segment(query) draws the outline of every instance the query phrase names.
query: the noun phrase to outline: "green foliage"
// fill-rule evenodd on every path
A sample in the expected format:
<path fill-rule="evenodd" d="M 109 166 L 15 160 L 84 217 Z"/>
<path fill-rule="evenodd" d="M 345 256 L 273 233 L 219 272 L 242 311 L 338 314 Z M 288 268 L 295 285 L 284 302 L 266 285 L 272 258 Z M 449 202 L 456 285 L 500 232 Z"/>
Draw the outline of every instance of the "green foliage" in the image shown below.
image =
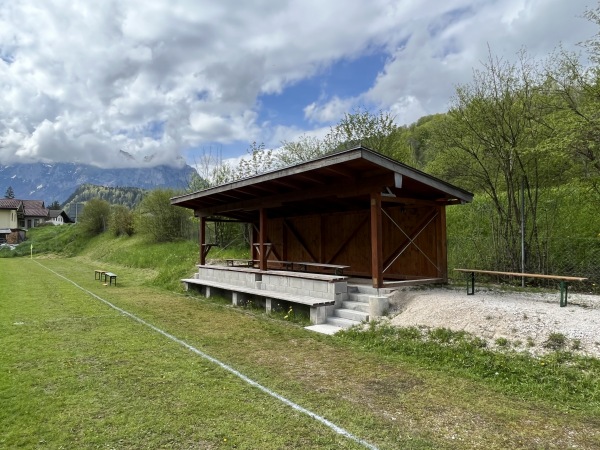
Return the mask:
<path fill-rule="evenodd" d="M 47 208 L 50 210 L 62 210 L 60 203 L 56 200 L 51 203 L 51 205 Z"/>
<path fill-rule="evenodd" d="M 133 210 L 141 201 L 146 191 L 140 188 L 124 187 L 114 187 L 100 186 L 88 184 L 83 184 L 76 189 L 66 201 L 63 208 L 68 212 L 69 216 L 75 217 L 75 204 L 84 203 L 94 198 L 104 200 L 112 205 L 120 204 Z"/>
<path fill-rule="evenodd" d="M 254 141 L 248 150 L 248 157 L 240 160 L 235 177 L 236 179 L 240 179 L 249 177 L 263 173 L 275 168 L 275 160 L 272 153 L 272 150 L 265 149 L 264 143 L 258 144 Z"/>
<path fill-rule="evenodd" d="M 134 231 L 134 215 L 128 208 L 122 205 L 114 205 L 111 209 L 111 213 L 109 223 L 109 229 L 114 236 L 120 236 L 124 235 L 131 236 Z"/>
<path fill-rule="evenodd" d="M 84 233 L 79 225 L 68 224 L 60 226 L 34 227 L 27 232 L 27 240 L 20 244 L 12 251 L 5 250 L 0 252 L 0 257 L 29 256 L 31 252 L 31 246 L 33 246 L 33 255 L 46 254 L 60 254 L 64 256 L 73 256 L 81 253 L 89 243 L 90 237 Z"/>
<path fill-rule="evenodd" d="M 391 158 L 408 163 L 413 162 L 412 150 L 405 135 L 405 130 L 395 124 L 393 116 L 389 112 L 381 111 L 375 114 L 363 108 L 357 108 L 351 113 L 346 113 L 339 123 L 332 127 L 323 140 L 305 135 L 295 142 L 284 141 L 282 149 L 276 156 L 279 166 L 286 166 L 296 164 L 323 156 L 332 153 L 352 148 L 361 145 L 369 148 Z"/>
<path fill-rule="evenodd" d="M 304 134 L 295 141 L 283 141 L 281 150 L 277 153 L 276 157 L 278 165 L 282 167 L 285 167 L 316 159 L 325 155 L 327 150 L 325 145 L 319 138 Z"/>
<path fill-rule="evenodd" d="M 370 148 L 386 156 L 403 162 L 412 163 L 410 148 L 399 138 L 400 128 L 395 124 L 393 114 L 384 111 L 374 114 L 363 108 L 357 108 L 351 113 L 346 113 L 339 123 L 333 127 L 324 139 L 324 145 L 330 152 L 348 149 L 360 145 Z"/>
<path fill-rule="evenodd" d="M 111 211 L 109 203 L 106 201 L 98 198 L 94 198 L 86 202 L 84 209 L 79 218 L 78 223 L 82 231 L 90 235 L 96 235 L 103 232 L 107 229 Z"/>
<path fill-rule="evenodd" d="M 600 257 L 600 225 L 597 218 L 600 213 L 600 205 L 590 203 L 587 187 L 579 183 L 570 183 L 557 187 L 540 189 L 539 194 L 538 219 L 538 227 L 544 258 L 535 267 L 530 260 L 526 261 L 526 271 L 588 277 L 590 282 L 574 284 L 570 287 L 582 291 L 598 291 L 600 283 L 600 269 L 597 262 Z M 493 251 L 497 222 L 495 209 L 490 199 L 477 194 L 471 204 L 447 208 L 448 260 L 451 275 L 462 281 L 463 277 L 451 272 L 453 268 L 462 267 L 503 270 L 503 267 Z M 556 281 L 528 280 L 526 282 L 556 287 Z M 526 229 L 532 227 L 531 223 L 527 222 Z"/>
<path fill-rule="evenodd" d="M 385 324 L 371 323 L 368 330 L 350 330 L 341 332 L 336 335 L 343 341 L 386 356 L 392 359 L 399 359 L 436 370 L 441 370 L 459 376 L 479 380 L 505 392 L 516 393 L 530 398 L 549 401 L 567 408 L 600 408 L 600 360 L 592 358 L 576 356 L 570 353 L 556 352 L 545 356 L 540 360 L 525 353 L 507 352 L 499 352 L 486 348 L 484 341 L 465 332 L 455 332 L 445 329 L 420 330 L 413 328 L 404 329 Z"/>
<path fill-rule="evenodd" d="M 191 210 L 184 208 L 172 206 L 169 199 L 177 195 L 176 191 L 169 189 L 160 189 L 152 191 L 146 195 L 136 210 L 137 213 L 135 225 L 135 230 L 142 235 L 149 237 L 153 242 L 164 242 L 176 240 L 186 237 L 190 228 L 195 226 Z"/>
<path fill-rule="evenodd" d="M 565 335 L 561 333 L 554 332 L 549 335 L 547 339 L 544 343 L 544 347 L 554 350 L 560 350 L 564 349 L 566 345 L 567 339 Z"/>

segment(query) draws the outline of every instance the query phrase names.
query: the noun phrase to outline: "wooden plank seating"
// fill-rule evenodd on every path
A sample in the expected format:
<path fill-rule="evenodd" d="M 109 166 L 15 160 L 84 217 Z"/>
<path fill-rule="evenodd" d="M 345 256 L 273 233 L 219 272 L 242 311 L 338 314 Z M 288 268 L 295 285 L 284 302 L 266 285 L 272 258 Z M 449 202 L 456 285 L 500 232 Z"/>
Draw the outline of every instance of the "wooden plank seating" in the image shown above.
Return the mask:
<path fill-rule="evenodd" d="M 116 287 L 117 281 L 117 275 L 113 273 L 109 272 L 104 272 L 104 280 L 105 284 L 108 278 L 109 284 L 109 285 L 113 285 L 112 284 L 113 279 Z"/>
<path fill-rule="evenodd" d="M 225 259 L 227 266 L 232 267 L 252 267 L 259 262 L 258 260 L 246 259 Z"/>
<path fill-rule="evenodd" d="M 280 260 L 268 260 L 267 264 L 272 267 L 275 266 L 280 267 L 285 270 L 289 270 L 291 271 L 295 270 L 299 271 L 306 272 L 309 267 L 328 269 L 333 269 L 335 275 L 343 276 L 343 271 L 351 266 L 321 263 L 309 262 L 286 261 Z"/>
<path fill-rule="evenodd" d="M 295 272 L 280 270 L 269 270 L 263 273 L 275 275 L 279 275 L 291 278 L 297 278 L 318 280 L 331 282 L 343 280 L 347 280 L 348 276 L 315 273 L 307 272 Z"/>
<path fill-rule="evenodd" d="M 99 280 L 102 281 L 103 279 L 103 277 L 106 272 L 103 270 L 98 269 L 98 270 L 93 271 L 95 272 L 95 280 Z"/>
<path fill-rule="evenodd" d="M 343 265 L 327 264 L 323 263 L 303 262 L 293 262 L 292 265 L 298 266 L 299 270 L 303 271 L 307 271 L 308 266 L 309 267 L 321 268 L 326 269 L 333 269 L 336 275 L 343 275 L 343 270 L 348 268 L 351 266 Z"/>
<path fill-rule="evenodd" d="M 579 277 L 554 275 L 511 272 L 496 271 L 472 269 L 455 268 L 454 270 L 458 272 L 467 273 L 467 295 L 474 295 L 475 283 L 475 273 L 502 276 L 508 276 L 532 278 L 558 280 L 560 288 L 560 306 L 563 307 L 567 306 L 568 286 L 570 282 L 575 281 L 579 281 L 579 282 L 587 280 L 589 278 Z"/>
<path fill-rule="evenodd" d="M 277 260 L 267 260 L 267 266 L 273 268 L 278 268 L 280 269 L 292 271 L 293 269 L 293 262 L 289 261 Z"/>

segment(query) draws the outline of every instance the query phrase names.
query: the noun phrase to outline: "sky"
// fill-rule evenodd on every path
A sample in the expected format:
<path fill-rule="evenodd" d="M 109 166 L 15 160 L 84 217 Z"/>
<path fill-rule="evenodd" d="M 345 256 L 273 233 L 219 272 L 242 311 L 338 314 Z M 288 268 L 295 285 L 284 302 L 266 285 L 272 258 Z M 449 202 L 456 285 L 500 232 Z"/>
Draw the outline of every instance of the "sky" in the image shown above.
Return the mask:
<path fill-rule="evenodd" d="M 321 137 L 345 114 L 358 108 L 391 112 L 399 125 L 411 124 L 423 116 L 447 111 L 456 86 L 471 82 L 474 69 L 480 69 L 489 52 L 511 61 L 523 47 L 533 58 L 547 58 L 560 44 L 569 50 L 598 33 L 597 26 L 582 18 L 585 8 L 598 6 L 591 0 L 317 0 L 210 0 L 117 0 L 89 1 L 71 0 L 0 0 L 0 164 L 39 162 L 75 162 L 107 167 L 195 163 L 210 153 L 226 159 L 245 155 L 252 142 L 264 143 L 267 148 L 278 148 L 282 141 L 292 141 L 305 134 Z"/>

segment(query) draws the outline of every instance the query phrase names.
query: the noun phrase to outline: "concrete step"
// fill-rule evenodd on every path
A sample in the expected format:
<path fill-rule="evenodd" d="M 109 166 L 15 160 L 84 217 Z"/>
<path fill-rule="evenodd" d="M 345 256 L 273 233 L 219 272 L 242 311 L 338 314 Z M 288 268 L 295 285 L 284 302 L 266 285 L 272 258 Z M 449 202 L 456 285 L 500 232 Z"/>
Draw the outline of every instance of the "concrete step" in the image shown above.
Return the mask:
<path fill-rule="evenodd" d="M 337 326 L 346 329 L 359 324 L 360 322 L 343 318 L 339 317 L 333 317 L 331 316 L 327 318 L 327 322 L 325 322 L 329 325 Z"/>
<path fill-rule="evenodd" d="M 345 309 L 359 311 L 366 313 L 370 312 L 369 311 L 369 305 L 368 303 L 352 301 L 343 301 L 342 304 L 342 308 Z"/>
<path fill-rule="evenodd" d="M 335 309 L 333 312 L 333 317 L 338 317 L 342 318 L 356 321 L 360 322 L 364 321 L 368 321 L 369 316 L 368 313 L 362 311 L 349 309 Z"/>
<path fill-rule="evenodd" d="M 348 285 L 348 292 L 351 293 L 367 294 L 369 295 L 380 296 L 378 295 L 384 296 L 389 294 L 393 292 L 393 289 L 379 288 L 381 289 L 373 288 L 372 286 L 364 285 Z"/>
<path fill-rule="evenodd" d="M 343 329 L 343 328 L 338 326 L 327 324 L 320 324 L 316 325 L 313 325 L 305 327 L 305 329 L 323 334 L 332 335 Z"/>
<path fill-rule="evenodd" d="M 369 297 L 372 295 L 360 293 L 348 293 L 348 300 L 350 301 L 364 303 L 368 304 L 369 302 Z"/>

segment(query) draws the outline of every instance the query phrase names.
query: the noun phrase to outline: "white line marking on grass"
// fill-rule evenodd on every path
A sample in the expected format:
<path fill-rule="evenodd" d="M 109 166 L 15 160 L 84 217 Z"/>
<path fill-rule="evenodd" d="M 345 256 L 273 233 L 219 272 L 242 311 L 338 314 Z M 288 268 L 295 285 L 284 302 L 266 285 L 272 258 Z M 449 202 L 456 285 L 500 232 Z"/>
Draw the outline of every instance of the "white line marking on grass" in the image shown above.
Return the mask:
<path fill-rule="evenodd" d="M 205 353 L 200 350 L 155 326 L 148 322 L 106 300 L 79 285 L 75 282 L 44 265 L 39 262 L 34 260 L 38 264 L 50 272 L 72 284 L 81 290 L 119 312 L 144 325 L 150 328 L 156 332 L 177 343 L 205 359 L 217 365 L 248 383 L 292 408 L 297 411 L 305 414 L 328 427 L 337 433 L 372 450 L 379 450 L 375 446 L 363 440 L 321 416 L 289 400 L 246 376 L 232 367 Z"/>

